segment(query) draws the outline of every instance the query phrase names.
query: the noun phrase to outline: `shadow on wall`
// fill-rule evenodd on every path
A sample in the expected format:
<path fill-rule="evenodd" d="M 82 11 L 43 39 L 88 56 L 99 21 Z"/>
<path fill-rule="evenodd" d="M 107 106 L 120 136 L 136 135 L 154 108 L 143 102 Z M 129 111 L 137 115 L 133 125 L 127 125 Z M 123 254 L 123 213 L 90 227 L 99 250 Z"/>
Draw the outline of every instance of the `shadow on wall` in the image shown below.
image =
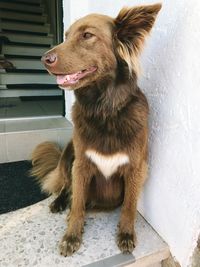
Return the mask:
<path fill-rule="evenodd" d="M 197 245 L 192 256 L 191 261 L 191 267 L 199 267 L 200 265 L 200 234 L 197 242 Z"/>

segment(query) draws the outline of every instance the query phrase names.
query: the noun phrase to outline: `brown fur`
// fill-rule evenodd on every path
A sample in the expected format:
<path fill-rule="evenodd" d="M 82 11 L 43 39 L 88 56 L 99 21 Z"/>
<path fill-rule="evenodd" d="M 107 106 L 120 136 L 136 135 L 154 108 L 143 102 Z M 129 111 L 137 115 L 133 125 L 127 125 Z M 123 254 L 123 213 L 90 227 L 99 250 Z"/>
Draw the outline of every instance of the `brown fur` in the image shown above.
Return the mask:
<path fill-rule="evenodd" d="M 60 192 L 58 198 L 52 203 L 50 208 L 54 212 L 62 210 L 66 207 L 69 194 L 72 198 L 68 227 L 60 245 L 60 252 L 65 256 L 69 256 L 78 249 L 81 243 L 86 207 L 113 209 L 122 203 L 122 207 L 117 238 L 117 243 L 122 252 L 131 252 L 135 246 L 134 224 L 138 197 L 147 174 L 147 149 L 148 127 L 148 104 L 144 95 L 137 86 L 137 58 L 143 44 L 145 36 L 149 33 L 154 23 L 157 14 L 161 8 L 161 4 L 122 9 L 115 20 L 107 16 L 95 14 L 84 17 L 73 24 L 66 34 L 66 41 L 52 49 L 42 58 L 49 72 L 56 75 L 74 73 L 92 66 L 96 67 L 95 71 L 69 87 L 75 92 L 76 99 L 72 112 L 74 127 L 73 140 L 62 153 L 52 144 L 47 143 L 39 146 L 33 153 L 33 174 L 38 176 L 44 189 L 50 192 Z M 107 179 L 85 153 L 89 150 L 99 153 L 108 160 L 117 153 L 128 157 L 129 162 L 119 166 L 115 172 Z M 54 58 L 53 62 L 49 62 L 49 58 Z"/>

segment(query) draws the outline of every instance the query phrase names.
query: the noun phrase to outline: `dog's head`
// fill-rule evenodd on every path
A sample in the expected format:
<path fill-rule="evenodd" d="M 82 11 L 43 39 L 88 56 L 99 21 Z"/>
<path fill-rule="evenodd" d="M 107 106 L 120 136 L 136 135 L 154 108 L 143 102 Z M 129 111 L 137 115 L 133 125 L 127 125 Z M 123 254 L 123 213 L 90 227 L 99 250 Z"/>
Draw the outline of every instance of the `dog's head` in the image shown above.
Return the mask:
<path fill-rule="evenodd" d="M 142 6 L 131 8 L 123 8 L 115 19 L 108 16 L 96 14 L 89 15 L 75 22 L 65 34 L 65 38 L 64 42 L 55 47 L 46 53 L 42 58 L 42 60 L 49 72 L 57 76 L 57 82 L 61 88 L 76 89 L 90 85 L 92 83 L 100 81 L 109 78 L 115 78 L 117 68 L 119 65 L 126 69 L 130 76 L 137 73 L 137 59 L 143 45 L 145 37 L 150 31 L 154 23 L 156 16 L 161 8 L 161 4 L 156 4 L 152 5 Z"/>

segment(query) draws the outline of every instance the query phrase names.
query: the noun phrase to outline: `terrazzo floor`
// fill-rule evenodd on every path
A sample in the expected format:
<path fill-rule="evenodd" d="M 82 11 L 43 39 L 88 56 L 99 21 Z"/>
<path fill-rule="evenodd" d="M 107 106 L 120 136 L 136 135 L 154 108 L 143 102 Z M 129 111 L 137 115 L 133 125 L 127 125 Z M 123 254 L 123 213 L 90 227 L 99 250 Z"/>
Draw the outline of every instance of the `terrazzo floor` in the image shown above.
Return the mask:
<path fill-rule="evenodd" d="M 118 257 L 123 257 L 115 243 L 115 238 L 120 209 L 110 212 L 100 212 L 96 213 L 92 212 L 87 213 L 85 229 L 83 239 L 83 243 L 79 251 L 72 256 L 66 258 L 59 255 L 58 246 L 66 227 L 65 220 L 66 216 L 66 212 L 59 214 L 53 214 L 49 212 L 48 206 L 52 200 L 52 196 L 34 205 L 12 212 L 0 216 L 0 267 L 30 267 L 34 266 L 39 267 L 79 267 L 103 260 L 112 256 L 119 255 Z M 127 260 L 133 262 L 143 258 L 157 255 L 165 257 L 169 254 L 168 246 L 138 213 L 136 225 L 136 229 L 138 244 L 133 254 Z M 109 266 L 100 263 L 98 266 Z M 108 265 L 112 267 L 117 265 Z M 124 261 L 126 261 L 125 255 Z M 121 266 L 126 266 L 122 264 Z"/>

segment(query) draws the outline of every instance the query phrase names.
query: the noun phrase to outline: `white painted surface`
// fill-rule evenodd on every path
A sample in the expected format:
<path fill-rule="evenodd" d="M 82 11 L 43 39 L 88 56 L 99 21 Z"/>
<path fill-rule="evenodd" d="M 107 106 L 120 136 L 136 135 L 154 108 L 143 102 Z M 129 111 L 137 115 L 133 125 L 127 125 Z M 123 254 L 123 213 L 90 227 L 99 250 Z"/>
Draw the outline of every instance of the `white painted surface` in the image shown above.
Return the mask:
<path fill-rule="evenodd" d="M 195 246 L 200 229 L 200 180 L 199 176 L 200 168 L 200 120 L 199 116 L 200 112 L 200 32 L 199 27 L 200 1 L 196 0 L 187 1 L 169 0 L 164 0 L 161 12 L 144 51 L 142 58 L 143 75 L 140 80 L 140 85 L 146 94 L 150 104 L 150 164 L 149 177 L 139 205 L 139 209 L 156 230 L 170 245 L 171 251 L 183 267 L 188 266 L 190 257 Z M 71 1 L 71 8 L 77 12 L 72 12 L 71 22 L 76 18 L 91 12 L 103 13 L 115 16 L 123 5 L 147 4 L 154 2 L 149 0 L 137 0 L 133 1 L 123 0 L 88 0 L 84 1 Z M 70 101 L 67 96 L 66 106 L 70 109 Z"/>
<path fill-rule="evenodd" d="M 146 185 L 141 202 L 140 209 L 145 217 L 169 244 L 172 252 L 183 267 L 189 266 L 189 262 L 200 231 L 200 181 L 199 176 L 200 166 L 199 162 L 200 156 L 200 142 L 199 138 L 200 128 L 199 112 L 200 114 L 200 89 L 199 91 L 200 79 L 199 71 L 200 67 L 200 34 L 198 25 L 200 10 L 200 2 L 195 0 L 191 1 L 175 1 L 169 0 L 164 2 L 162 13 L 160 15 L 155 32 L 150 40 L 143 56 L 143 67 L 144 75 L 140 83 L 145 90 L 148 97 L 151 109 L 150 124 L 150 178 Z"/>
<path fill-rule="evenodd" d="M 76 20 L 87 14 L 89 9 L 88 6 L 88 1 L 84 0 L 63 0 L 63 9 L 64 31 L 66 31 L 70 25 L 71 24 Z M 69 91 L 65 90 L 65 100 L 66 98 L 65 105 L 65 109 L 66 113 L 65 115 L 68 120 L 72 122 L 71 115 L 71 108 L 73 104 L 74 100 L 74 95 L 72 91 Z"/>
<path fill-rule="evenodd" d="M 96 151 L 92 150 L 87 150 L 85 153 L 88 158 L 96 165 L 98 169 L 105 177 L 107 179 L 117 171 L 119 167 L 128 163 L 129 163 L 129 158 L 127 154 L 123 153 L 116 153 L 112 155 L 103 155 Z"/>

